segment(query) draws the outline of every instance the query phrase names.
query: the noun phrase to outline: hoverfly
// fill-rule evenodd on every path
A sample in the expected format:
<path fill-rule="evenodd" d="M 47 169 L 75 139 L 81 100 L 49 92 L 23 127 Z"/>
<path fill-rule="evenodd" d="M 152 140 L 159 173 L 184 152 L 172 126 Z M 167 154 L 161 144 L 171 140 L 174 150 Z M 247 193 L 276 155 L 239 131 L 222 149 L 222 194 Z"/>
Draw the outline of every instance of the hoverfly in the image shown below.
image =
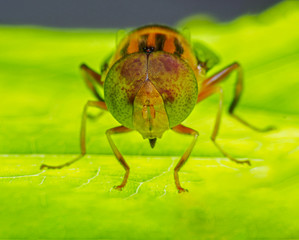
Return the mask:
<path fill-rule="evenodd" d="M 111 135 L 129 132 L 136 129 L 144 139 L 148 139 L 152 149 L 155 145 L 157 138 L 161 138 L 166 130 L 170 129 L 178 133 L 192 136 L 193 140 L 179 161 L 174 169 L 174 176 L 176 187 L 180 193 L 188 190 L 181 186 L 178 173 L 189 157 L 199 135 L 197 131 L 181 124 L 188 116 L 196 104 L 214 94 L 219 94 L 219 102 L 218 111 L 211 139 L 224 156 L 237 163 L 251 165 L 249 160 L 241 161 L 234 158 L 224 151 L 216 140 L 220 124 L 223 101 L 223 91 L 219 84 L 233 71 L 237 71 L 237 79 L 235 84 L 234 97 L 228 111 L 231 116 L 247 126 L 257 131 L 269 131 L 271 127 L 260 129 L 251 125 L 234 113 L 243 89 L 243 82 L 242 69 L 237 61 L 208 78 L 206 74 L 218 61 L 218 57 L 210 50 L 199 42 L 190 43 L 184 36 L 174 29 L 165 26 L 155 25 L 148 25 L 132 31 L 120 41 L 114 54 L 102 66 L 100 75 L 84 64 L 81 65 L 83 76 L 88 87 L 97 99 L 97 101 L 88 101 L 85 106 L 82 117 L 81 133 L 80 137 L 81 153 L 78 157 L 64 164 L 57 166 L 42 165 L 40 168 L 59 169 L 69 165 L 81 159 L 86 153 L 85 141 L 87 108 L 94 107 L 110 112 L 121 125 L 107 130 L 106 134 L 110 145 L 115 156 L 125 170 L 123 181 L 115 188 L 121 191 L 126 184 L 131 169 L 112 140 Z M 96 85 L 101 86 L 104 90 L 104 97 L 97 90 Z"/>

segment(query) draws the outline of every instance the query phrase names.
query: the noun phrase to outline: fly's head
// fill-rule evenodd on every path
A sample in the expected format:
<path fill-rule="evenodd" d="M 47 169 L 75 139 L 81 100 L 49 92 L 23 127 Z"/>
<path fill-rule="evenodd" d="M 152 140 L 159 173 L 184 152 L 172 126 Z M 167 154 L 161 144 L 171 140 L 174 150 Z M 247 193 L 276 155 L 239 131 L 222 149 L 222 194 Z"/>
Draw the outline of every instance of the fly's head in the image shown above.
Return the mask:
<path fill-rule="evenodd" d="M 105 99 L 108 109 L 118 122 L 127 127 L 136 130 L 145 138 L 150 139 L 151 146 L 154 146 L 156 138 L 161 138 L 164 132 L 168 129 L 180 124 L 190 113 L 194 107 L 197 99 L 198 89 L 197 82 L 193 71 L 188 64 L 177 55 L 159 51 L 158 52 L 144 53 L 139 52 L 124 56 L 111 67 L 106 77 L 104 87 Z"/>

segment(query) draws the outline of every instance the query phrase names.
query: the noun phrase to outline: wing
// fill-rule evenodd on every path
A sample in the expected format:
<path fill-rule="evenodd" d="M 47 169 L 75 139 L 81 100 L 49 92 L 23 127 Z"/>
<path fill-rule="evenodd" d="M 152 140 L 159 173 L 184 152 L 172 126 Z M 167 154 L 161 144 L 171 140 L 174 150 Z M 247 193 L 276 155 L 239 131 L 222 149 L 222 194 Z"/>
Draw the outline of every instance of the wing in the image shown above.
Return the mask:
<path fill-rule="evenodd" d="M 193 50 L 196 57 L 200 66 L 204 67 L 207 71 L 216 65 L 220 60 L 218 56 L 210 49 L 200 42 L 198 41 L 194 41 L 192 44 Z"/>

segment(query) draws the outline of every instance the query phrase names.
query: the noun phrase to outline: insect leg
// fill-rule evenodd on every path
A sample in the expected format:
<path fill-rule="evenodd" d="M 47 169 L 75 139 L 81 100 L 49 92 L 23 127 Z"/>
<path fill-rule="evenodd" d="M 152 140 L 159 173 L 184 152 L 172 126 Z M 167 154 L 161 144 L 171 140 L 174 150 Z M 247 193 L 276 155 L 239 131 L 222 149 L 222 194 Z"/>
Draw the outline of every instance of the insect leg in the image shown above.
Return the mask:
<path fill-rule="evenodd" d="M 220 145 L 216 142 L 216 138 L 218 134 L 221 121 L 222 108 L 223 104 L 223 92 L 222 88 L 218 86 L 219 87 L 211 87 L 206 89 L 206 92 L 210 94 L 206 96 L 208 96 L 214 93 L 219 93 L 220 96 L 219 101 L 218 111 L 217 114 L 214 127 L 213 132 L 211 136 L 211 139 L 215 145 L 221 152 L 222 154 L 231 160 L 237 163 L 242 164 L 246 163 L 249 165 L 251 165 L 250 161 L 248 160 L 241 161 L 234 158 L 224 151 Z M 202 94 L 203 98 L 205 96 L 204 91 Z"/>
<path fill-rule="evenodd" d="M 243 124 L 252 129 L 259 132 L 264 132 L 269 131 L 274 129 L 275 128 L 271 126 L 264 128 L 259 128 L 252 125 L 245 120 L 234 113 L 234 111 L 240 99 L 243 89 L 243 72 L 241 67 L 239 63 L 235 62 L 204 81 L 202 84 L 202 89 L 199 95 L 203 96 L 203 95 L 209 87 L 213 86 L 222 81 L 226 79 L 226 78 L 232 71 L 236 70 L 237 72 L 237 80 L 235 84 L 234 98 L 233 99 L 232 103 L 230 104 L 229 111 L 228 111 L 230 115 Z M 197 103 L 201 100 L 199 97 Z"/>
<path fill-rule="evenodd" d="M 83 64 L 80 66 L 83 77 L 87 86 L 92 92 L 97 99 L 101 101 L 105 101 L 104 100 L 97 90 L 94 82 L 98 83 L 99 85 L 103 87 L 104 83 L 101 79 L 101 75 L 97 73 L 87 66 L 88 65 Z"/>
<path fill-rule="evenodd" d="M 123 157 L 117 148 L 111 137 L 112 134 L 116 134 L 129 132 L 132 131 L 132 130 L 123 126 L 117 126 L 119 127 L 112 128 L 107 130 L 106 133 L 108 140 L 113 152 L 117 159 L 124 168 L 126 172 L 125 173 L 122 183 L 119 185 L 114 187 L 115 189 L 120 190 L 126 185 L 128 178 L 130 169 L 128 165 Z"/>
<path fill-rule="evenodd" d="M 174 177 L 176 186 L 179 192 L 185 192 L 189 190 L 182 188 L 179 179 L 178 171 L 179 173 L 179 171 L 183 166 L 186 162 L 190 155 L 191 151 L 192 151 L 197 140 L 197 138 L 199 134 L 197 131 L 190 128 L 184 126 L 180 124 L 175 127 L 172 128 L 172 130 L 178 133 L 183 134 L 192 135 L 194 138 L 189 146 L 185 152 L 176 166 L 174 170 Z"/>
<path fill-rule="evenodd" d="M 88 101 L 85 106 L 83 111 L 81 124 L 80 139 L 81 153 L 79 156 L 72 160 L 61 165 L 55 166 L 54 166 L 43 164 L 40 167 L 40 169 L 45 169 L 43 168 L 50 169 L 60 169 L 66 166 L 68 166 L 82 158 L 86 153 L 86 123 L 87 111 L 88 107 L 96 107 L 105 110 L 107 110 L 106 104 L 104 102 L 96 101 Z"/>

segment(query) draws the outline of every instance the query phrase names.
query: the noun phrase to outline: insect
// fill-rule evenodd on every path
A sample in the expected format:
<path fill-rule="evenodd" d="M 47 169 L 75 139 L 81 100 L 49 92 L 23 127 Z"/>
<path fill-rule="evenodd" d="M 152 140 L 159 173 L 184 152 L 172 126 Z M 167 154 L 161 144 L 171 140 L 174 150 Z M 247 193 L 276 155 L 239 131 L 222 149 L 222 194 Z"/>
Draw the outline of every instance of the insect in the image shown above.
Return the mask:
<path fill-rule="evenodd" d="M 83 110 L 80 139 L 81 153 L 77 158 L 58 166 L 42 165 L 40 169 L 58 169 L 68 166 L 82 158 L 86 153 L 86 146 L 85 142 L 87 111 L 91 106 L 110 112 L 121 125 L 107 130 L 106 134 L 110 145 L 115 156 L 125 170 L 123 181 L 114 188 L 121 190 L 125 187 L 131 169 L 113 141 L 110 135 L 125 133 L 135 130 L 141 134 L 144 139 L 148 139 L 151 147 L 155 146 L 157 138 L 161 138 L 166 130 L 170 129 L 178 133 L 192 136 L 193 140 L 179 161 L 174 169 L 174 179 L 178 192 L 184 192 L 188 190 L 181 186 L 178 173 L 186 162 L 197 140 L 199 133 L 195 130 L 181 124 L 188 116 L 196 104 L 214 94 L 219 94 L 219 106 L 211 139 L 224 156 L 237 163 L 251 165 L 249 160 L 241 161 L 234 158 L 224 151 L 216 140 L 220 124 L 223 101 L 223 91 L 219 84 L 233 71 L 237 71 L 237 79 L 235 84 L 234 97 L 228 111 L 230 115 L 240 122 L 256 131 L 269 131 L 272 127 L 260 129 L 253 126 L 235 114 L 235 109 L 239 101 L 243 88 L 243 82 L 242 69 L 236 61 L 208 78 L 206 74 L 218 61 L 218 57 L 210 50 L 199 42 L 190 43 L 184 36 L 174 29 L 165 26 L 155 25 L 149 25 L 134 30 L 121 40 L 114 53 L 102 66 L 100 75 L 84 64 L 81 65 L 83 76 L 88 88 L 92 91 L 97 100 L 87 102 Z M 97 85 L 104 89 L 104 96 L 102 96 L 97 89 Z"/>

